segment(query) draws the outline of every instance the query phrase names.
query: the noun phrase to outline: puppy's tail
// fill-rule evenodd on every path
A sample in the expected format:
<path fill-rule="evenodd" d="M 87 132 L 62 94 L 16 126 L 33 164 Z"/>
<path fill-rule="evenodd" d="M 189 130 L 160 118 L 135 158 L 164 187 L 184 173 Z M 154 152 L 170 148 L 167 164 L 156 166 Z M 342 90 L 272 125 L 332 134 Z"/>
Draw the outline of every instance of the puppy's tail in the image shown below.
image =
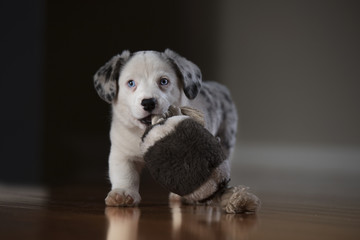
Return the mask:
<path fill-rule="evenodd" d="M 260 199 L 255 195 L 249 192 L 248 189 L 250 188 L 243 186 L 238 186 L 236 187 L 231 187 L 225 190 L 221 197 L 220 205 L 223 210 L 227 213 L 254 213 L 258 211 L 260 209 L 261 203 Z"/>

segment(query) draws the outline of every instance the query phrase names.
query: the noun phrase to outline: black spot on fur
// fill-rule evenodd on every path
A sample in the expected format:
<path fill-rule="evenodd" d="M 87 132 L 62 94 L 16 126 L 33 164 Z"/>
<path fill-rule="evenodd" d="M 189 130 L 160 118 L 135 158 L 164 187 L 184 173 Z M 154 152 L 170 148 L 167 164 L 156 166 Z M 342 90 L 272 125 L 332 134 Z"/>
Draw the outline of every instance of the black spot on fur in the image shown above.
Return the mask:
<path fill-rule="evenodd" d="M 221 145 L 222 145 L 224 151 L 226 152 L 230 151 L 228 150 L 233 147 L 231 143 L 230 145 L 230 143 L 227 139 L 223 139 L 225 140 L 221 141 Z"/>
<path fill-rule="evenodd" d="M 225 160 L 225 156 L 219 143 L 215 137 L 197 122 L 191 119 L 186 119 L 177 125 L 174 131 L 160 140 L 154 145 L 145 153 L 144 158 L 150 172 L 155 179 L 168 190 L 183 196 L 192 192 L 202 185 L 211 175 L 214 169 L 220 165 Z"/>
<path fill-rule="evenodd" d="M 109 81 L 113 70 L 112 66 L 109 66 L 109 67 L 105 69 L 105 80 L 106 82 Z"/>
<path fill-rule="evenodd" d="M 97 81 L 95 81 L 95 89 L 98 91 L 102 90 L 102 88 L 101 84 Z"/>
<path fill-rule="evenodd" d="M 119 77 L 120 73 L 121 66 L 124 64 L 124 59 L 120 58 L 116 61 L 115 65 L 114 70 L 112 77 L 112 80 L 115 81 L 117 81 Z"/>
<path fill-rule="evenodd" d="M 206 102 L 211 102 L 212 100 L 211 96 L 207 89 L 206 88 L 202 88 L 200 92 L 201 95 L 205 98 Z"/>
<path fill-rule="evenodd" d="M 232 103 L 232 99 L 230 98 L 229 94 L 225 93 L 224 92 L 223 96 L 227 103 Z"/>
<path fill-rule="evenodd" d="M 109 94 L 105 94 L 107 95 L 105 96 L 107 100 L 107 101 L 111 102 L 113 98 L 113 96 L 116 94 L 112 93 L 107 93 Z"/>
<path fill-rule="evenodd" d="M 197 79 L 201 79 L 202 78 L 201 73 L 202 72 L 198 71 L 196 73 L 196 77 Z"/>
<path fill-rule="evenodd" d="M 184 91 L 186 96 L 190 99 L 193 99 L 198 93 L 198 87 L 195 85 L 190 85 L 186 87 L 185 87 Z"/>
<path fill-rule="evenodd" d="M 198 82 L 195 82 L 195 86 L 196 85 L 198 89 L 201 89 L 201 85 L 202 86 L 200 81 L 196 81 Z"/>
<path fill-rule="evenodd" d="M 188 78 L 192 78 L 192 74 L 189 72 L 188 71 L 187 76 Z"/>

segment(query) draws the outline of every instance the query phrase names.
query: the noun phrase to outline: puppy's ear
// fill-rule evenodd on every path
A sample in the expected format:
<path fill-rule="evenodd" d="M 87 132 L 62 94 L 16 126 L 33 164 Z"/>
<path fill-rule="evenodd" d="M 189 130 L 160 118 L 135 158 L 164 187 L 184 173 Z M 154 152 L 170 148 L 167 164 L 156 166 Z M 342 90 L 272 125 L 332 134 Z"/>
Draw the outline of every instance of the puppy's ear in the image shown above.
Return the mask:
<path fill-rule="evenodd" d="M 103 66 L 96 72 L 93 78 L 95 88 L 99 96 L 106 102 L 111 103 L 115 98 L 118 91 L 118 83 L 117 83 L 120 73 L 121 67 L 127 62 L 130 57 L 130 52 L 126 50 L 119 55 L 113 57 Z"/>
<path fill-rule="evenodd" d="M 201 87 L 202 77 L 200 69 L 193 63 L 169 49 L 166 49 L 164 53 L 165 57 L 169 59 L 175 66 L 179 74 L 183 81 L 184 87 L 184 92 L 186 96 L 190 99 L 194 99 L 197 95 L 199 92 Z"/>

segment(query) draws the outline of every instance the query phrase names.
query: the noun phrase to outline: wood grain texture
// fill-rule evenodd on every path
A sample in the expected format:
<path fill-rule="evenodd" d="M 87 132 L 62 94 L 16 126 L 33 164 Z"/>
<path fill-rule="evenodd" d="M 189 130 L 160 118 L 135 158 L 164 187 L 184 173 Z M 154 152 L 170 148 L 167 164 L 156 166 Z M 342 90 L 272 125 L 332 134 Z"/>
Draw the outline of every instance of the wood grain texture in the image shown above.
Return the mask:
<path fill-rule="evenodd" d="M 259 185 L 252 188 L 262 201 L 262 207 L 257 215 L 227 214 L 222 213 L 219 208 L 207 206 L 185 206 L 175 202 L 168 202 L 168 193 L 162 189 L 150 178 L 149 174 L 145 172 L 143 176 L 141 188 L 142 202 L 137 208 L 127 208 L 105 207 L 104 199 L 109 189 L 109 185 L 69 185 L 53 187 L 25 187 L 0 185 L 0 239 L 131 239 L 204 239 L 208 240 L 217 239 L 308 239 L 325 239 L 329 240 L 348 239 L 360 239 L 360 203 L 357 197 L 345 194 L 337 195 L 333 193 L 339 188 L 333 185 L 327 187 L 329 194 L 324 194 L 325 189 L 317 195 L 312 192 L 308 194 L 304 191 L 300 191 L 296 194 L 290 190 L 292 184 L 279 190 L 274 187 L 265 190 Z M 314 179 L 301 177 L 297 180 L 304 186 L 314 184 Z M 331 192 L 335 197 L 329 197 Z M 289 180 L 295 176 L 288 176 Z"/>

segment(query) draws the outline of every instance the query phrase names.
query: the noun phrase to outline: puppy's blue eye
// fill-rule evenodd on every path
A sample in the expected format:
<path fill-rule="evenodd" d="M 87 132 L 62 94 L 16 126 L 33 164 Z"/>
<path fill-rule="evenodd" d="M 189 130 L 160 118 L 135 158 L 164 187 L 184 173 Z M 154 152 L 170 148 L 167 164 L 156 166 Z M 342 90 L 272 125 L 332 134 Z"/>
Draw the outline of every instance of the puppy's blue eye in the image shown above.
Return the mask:
<path fill-rule="evenodd" d="M 160 85 L 168 85 L 169 81 L 169 80 L 165 78 L 161 78 L 160 81 Z"/>
<path fill-rule="evenodd" d="M 127 83 L 130 88 L 136 87 L 135 86 L 135 81 L 133 80 L 129 80 L 128 83 Z"/>

